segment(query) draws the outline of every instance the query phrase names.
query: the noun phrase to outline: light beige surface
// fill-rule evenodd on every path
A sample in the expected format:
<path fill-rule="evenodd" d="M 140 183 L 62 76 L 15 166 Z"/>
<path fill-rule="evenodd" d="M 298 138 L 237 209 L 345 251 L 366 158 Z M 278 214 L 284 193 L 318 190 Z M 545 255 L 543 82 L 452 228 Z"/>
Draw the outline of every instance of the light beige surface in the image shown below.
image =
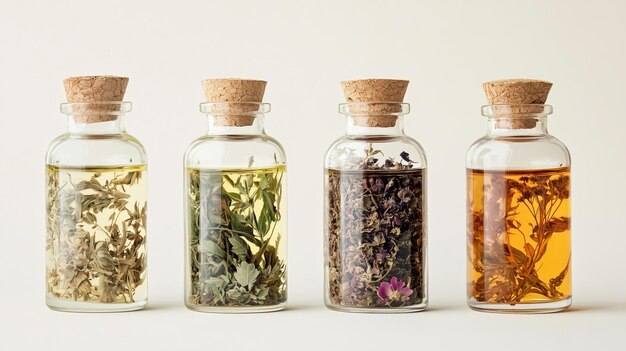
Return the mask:
<path fill-rule="evenodd" d="M 626 99 L 626 5 L 625 1 L 407 1 L 176 1 L 35 1 L 1 0 L 0 5 L 0 153 L 0 238 L 0 349 L 92 350 L 225 348 L 260 350 L 258 336 L 263 329 L 271 333 L 276 350 L 329 350 L 333 349 L 392 351 L 456 349 L 463 350 L 622 350 L 626 303 L 624 211 L 626 162 L 626 112 L 620 107 Z M 517 316 L 474 313 L 465 308 L 465 151 L 486 129 L 486 119 L 479 114 L 485 99 L 482 82 L 509 77 L 543 78 L 555 83 L 548 99 L 556 111 L 549 119 L 549 130 L 569 146 L 573 159 L 573 265 L 574 311 L 546 316 Z M 398 77 L 412 81 L 404 100 L 412 103 L 412 112 L 405 120 L 407 133 L 421 142 L 429 157 L 429 246 L 431 311 L 401 316 L 368 316 L 334 313 L 322 308 L 322 159 L 327 147 L 344 131 L 345 123 L 336 108 L 344 99 L 338 81 L 364 77 Z M 267 131 L 284 144 L 289 160 L 289 289 L 291 309 L 283 313 L 248 316 L 205 315 L 186 311 L 182 305 L 183 273 L 182 155 L 188 144 L 204 132 L 206 119 L 197 109 L 204 98 L 198 82 L 207 77 L 248 77 L 270 81 L 264 100 L 274 107 L 266 120 Z M 46 311 L 44 300 L 44 155 L 47 144 L 67 127 L 57 105 L 66 99 L 60 82 L 66 77 L 85 74 L 116 74 L 132 77 L 126 97 L 135 107 L 126 120 L 127 129 L 144 143 L 149 153 L 149 310 L 130 314 L 100 315 L 63 314 Z"/>

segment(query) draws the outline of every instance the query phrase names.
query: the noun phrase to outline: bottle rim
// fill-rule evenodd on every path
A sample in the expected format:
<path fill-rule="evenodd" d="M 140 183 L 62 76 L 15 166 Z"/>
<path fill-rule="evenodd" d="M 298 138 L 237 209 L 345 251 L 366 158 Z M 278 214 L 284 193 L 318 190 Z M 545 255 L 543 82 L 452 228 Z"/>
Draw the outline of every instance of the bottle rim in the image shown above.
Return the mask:
<path fill-rule="evenodd" d="M 483 105 L 481 108 L 481 114 L 486 117 L 491 118 L 509 118 L 513 119 L 520 118 L 531 118 L 544 117 L 553 114 L 553 108 L 551 105 L 539 104 L 494 104 L 492 105 Z"/>
<path fill-rule="evenodd" d="M 95 102 L 69 102 L 61 103 L 60 108 L 61 113 L 67 115 L 115 115 L 120 116 L 132 110 L 132 103 L 127 101 L 97 101 Z"/>
<path fill-rule="evenodd" d="M 342 103 L 339 104 L 338 110 L 340 114 L 351 116 L 400 116 L 408 114 L 410 111 L 410 103 L 381 101 L 374 101 L 372 102 L 364 102 Z"/>
<path fill-rule="evenodd" d="M 259 102 L 204 102 L 199 105 L 200 112 L 209 115 L 249 115 L 253 116 L 262 115 L 271 111 L 271 104 Z"/>

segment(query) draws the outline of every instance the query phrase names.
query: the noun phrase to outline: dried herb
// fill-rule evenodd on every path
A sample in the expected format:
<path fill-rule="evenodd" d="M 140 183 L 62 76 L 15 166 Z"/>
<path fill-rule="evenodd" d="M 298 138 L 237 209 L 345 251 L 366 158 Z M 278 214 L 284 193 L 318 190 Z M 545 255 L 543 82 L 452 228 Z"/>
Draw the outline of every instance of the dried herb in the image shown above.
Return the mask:
<path fill-rule="evenodd" d="M 468 235 L 470 266 L 469 292 L 471 297 L 480 302 L 511 304 L 556 301 L 568 298 L 571 292 L 570 265 L 570 232 L 569 203 L 570 191 L 569 168 L 552 170 L 524 171 L 507 172 L 468 170 L 468 184 L 470 197 L 468 201 Z"/>
<path fill-rule="evenodd" d="M 423 169 L 413 169 L 414 163 L 406 152 L 401 153 L 399 162 L 390 157 L 379 163 L 379 157 L 384 156 L 380 150 L 376 150 L 370 145 L 363 156 L 345 155 L 345 170 L 326 169 L 327 202 L 326 223 L 329 299 L 332 304 L 350 307 L 365 308 L 409 306 L 422 303 L 425 297 L 425 226 L 424 222 L 425 198 L 423 190 Z"/>
<path fill-rule="evenodd" d="M 145 277 L 146 267 L 145 245 L 146 241 L 146 185 L 143 176 L 146 166 L 138 166 L 119 168 L 62 168 L 48 165 L 47 170 L 47 291 L 52 297 L 68 300 L 107 303 L 129 303 L 146 299 Z"/>
<path fill-rule="evenodd" d="M 189 255 L 191 291 L 187 303 L 204 306 L 247 306 L 276 305 L 286 301 L 287 296 L 286 285 L 285 247 L 282 237 L 286 232 L 286 222 L 283 211 L 283 188 L 284 166 L 266 169 L 222 171 L 188 169 L 188 205 Z"/>

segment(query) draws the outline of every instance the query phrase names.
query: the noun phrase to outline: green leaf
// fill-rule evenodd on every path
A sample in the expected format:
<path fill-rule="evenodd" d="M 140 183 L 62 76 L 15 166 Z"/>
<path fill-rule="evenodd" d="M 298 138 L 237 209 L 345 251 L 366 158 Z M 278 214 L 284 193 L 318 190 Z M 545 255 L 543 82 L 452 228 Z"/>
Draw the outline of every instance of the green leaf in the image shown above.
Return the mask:
<path fill-rule="evenodd" d="M 231 192 L 226 192 L 226 193 L 232 200 L 239 201 L 240 203 L 241 199 L 241 195 L 239 193 Z"/>
<path fill-rule="evenodd" d="M 251 226 L 247 223 L 246 217 L 242 215 L 237 213 L 231 212 L 230 215 L 231 223 L 231 227 L 234 231 L 246 234 L 252 235 L 253 230 Z"/>
<path fill-rule="evenodd" d="M 252 233 L 237 232 L 236 234 L 237 234 L 243 237 L 244 238 L 249 242 L 259 247 L 262 245 L 261 241 L 255 237 L 254 236 Z"/>
<path fill-rule="evenodd" d="M 261 212 L 258 219 L 258 232 L 259 230 L 261 236 L 263 236 L 268 232 L 269 228 L 268 217 L 266 208 L 264 207 L 261 211 Z"/>
<path fill-rule="evenodd" d="M 254 162 L 254 156 L 250 156 L 248 162 L 248 168 L 250 168 Z"/>
<path fill-rule="evenodd" d="M 269 183 L 267 175 L 263 174 L 261 174 L 260 177 L 259 185 L 258 186 L 260 190 L 265 190 L 269 185 Z"/>
<path fill-rule="evenodd" d="M 272 246 L 267 246 L 267 247 L 264 253 L 264 259 L 266 263 L 266 265 L 273 265 L 277 263 L 278 263 L 279 259 L 276 247 Z"/>
<path fill-rule="evenodd" d="M 201 253 L 203 253 L 217 256 L 223 259 L 225 259 L 226 255 L 223 249 L 216 243 L 210 240 L 201 240 L 199 244 L 198 251 Z"/>
<path fill-rule="evenodd" d="M 276 219 L 276 215 L 274 207 L 274 195 L 266 191 L 263 191 L 262 196 L 263 197 L 264 209 L 266 209 L 270 221 L 275 221 Z"/>
<path fill-rule="evenodd" d="M 233 236 L 228 239 L 232 246 L 232 252 L 234 252 L 238 256 L 240 260 L 245 260 L 248 251 L 248 247 L 245 241 L 239 237 L 237 236 Z"/>
<path fill-rule="evenodd" d="M 214 277 L 210 277 L 206 282 L 206 283 L 214 294 L 220 296 L 224 295 L 223 294 L 223 290 L 226 285 L 226 283 L 223 279 Z"/>
<path fill-rule="evenodd" d="M 231 176 L 225 175 L 224 174 L 223 178 L 227 183 L 234 187 L 235 187 L 235 183 L 233 181 L 230 177 Z M 218 184 L 220 183 L 218 182 L 217 182 Z"/>
<path fill-rule="evenodd" d="M 236 272 L 234 274 L 235 279 L 241 286 L 246 287 L 250 290 L 256 281 L 260 273 L 252 263 L 242 262 L 238 267 Z"/>
<path fill-rule="evenodd" d="M 255 295 L 258 300 L 265 300 L 269 293 L 269 288 L 265 285 L 261 286 L 258 288 Z"/>
<path fill-rule="evenodd" d="M 242 194 L 247 194 L 248 192 L 240 182 L 238 182 L 237 184 L 236 182 L 236 187 L 238 191 Z"/>
<path fill-rule="evenodd" d="M 246 303 L 249 299 L 249 295 L 245 290 L 244 288 L 240 287 L 234 287 L 236 288 L 229 289 L 226 293 L 228 299 L 236 302 L 240 304 L 242 304 Z"/>

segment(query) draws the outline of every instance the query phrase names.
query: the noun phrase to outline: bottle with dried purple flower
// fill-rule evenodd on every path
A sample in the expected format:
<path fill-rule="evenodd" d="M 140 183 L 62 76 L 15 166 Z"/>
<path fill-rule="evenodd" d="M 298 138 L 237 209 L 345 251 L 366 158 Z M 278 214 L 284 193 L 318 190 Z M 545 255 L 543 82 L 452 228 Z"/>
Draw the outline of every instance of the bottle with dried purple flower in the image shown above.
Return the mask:
<path fill-rule="evenodd" d="M 403 128 L 403 116 L 409 112 L 409 104 L 402 103 L 409 81 L 381 79 L 368 79 L 341 82 L 348 103 L 340 104 L 340 112 L 347 116 L 347 132 L 328 149 L 325 160 L 325 303 L 331 309 L 353 312 L 407 312 L 424 310 L 427 305 L 426 255 L 426 157 L 419 143 L 405 134 Z"/>
<path fill-rule="evenodd" d="M 535 80 L 515 79 L 487 82 L 483 86 L 491 105 L 484 106 L 482 112 L 489 120 L 488 133 L 473 144 L 468 151 L 466 164 L 467 170 L 468 304 L 474 310 L 510 312 L 553 312 L 565 309 L 571 305 L 570 216 L 570 155 L 565 145 L 547 132 L 546 120 L 553 107 L 544 104 L 553 83 Z"/>

